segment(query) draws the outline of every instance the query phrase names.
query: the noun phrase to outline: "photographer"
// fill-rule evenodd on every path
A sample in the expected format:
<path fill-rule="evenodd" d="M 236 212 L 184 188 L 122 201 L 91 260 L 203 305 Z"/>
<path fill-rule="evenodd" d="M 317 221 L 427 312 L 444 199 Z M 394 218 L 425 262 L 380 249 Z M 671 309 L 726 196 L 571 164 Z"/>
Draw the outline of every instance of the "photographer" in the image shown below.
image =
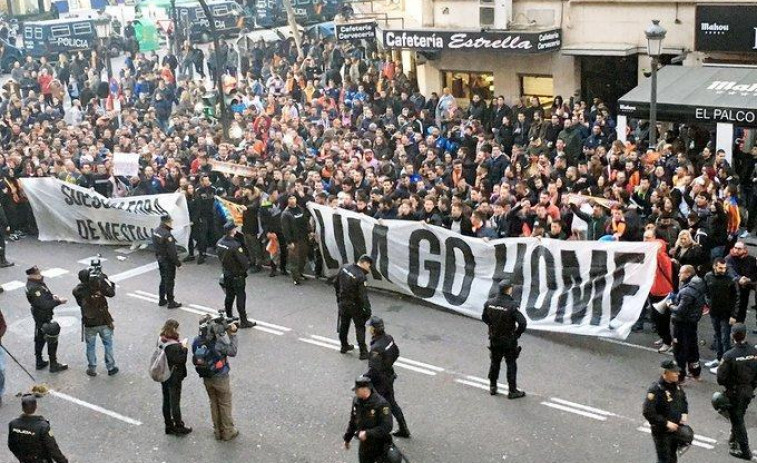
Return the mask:
<path fill-rule="evenodd" d="M 80 282 L 72 292 L 81 310 L 84 338 L 86 342 L 86 353 L 88 364 L 86 374 L 93 377 L 97 376 L 96 339 L 99 334 L 104 348 L 105 363 L 109 377 L 117 374 L 119 370 L 115 363 L 113 352 L 113 332 L 114 326 L 113 319 L 109 311 L 107 298 L 115 297 L 115 284 L 109 281 L 107 275 L 102 273 L 99 260 L 92 262 L 90 268 L 79 271 L 78 275 Z"/>
<path fill-rule="evenodd" d="M 67 303 L 67 299 L 51 294 L 38 267 L 34 266 L 26 270 L 28 278 L 26 285 L 26 295 L 31 306 L 31 310 L 35 323 L 35 334 L 34 338 L 36 363 L 36 369 L 41 370 L 48 366 L 51 373 L 56 373 L 68 369 L 68 365 L 57 362 L 58 337 L 60 330 L 60 325 L 53 320 L 53 309 L 59 305 Z M 49 362 L 44 360 L 42 354 L 46 343 L 48 347 Z"/>
<path fill-rule="evenodd" d="M 235 427 L 231 416 L 232 406 L 232 398 L 229 373 L 230 369 L 228 358 L 236 356 L 238 343 L 236 323 L 226 318 L 223 312 L 215 318 L 208 314 L 200 319 L 199 335 L 192 342 L 193 363 L 198 374 L 203 380 L 209 398 L 214 431 L 217 440 L 230 441 L 237 437 L 239 433 Z"/>

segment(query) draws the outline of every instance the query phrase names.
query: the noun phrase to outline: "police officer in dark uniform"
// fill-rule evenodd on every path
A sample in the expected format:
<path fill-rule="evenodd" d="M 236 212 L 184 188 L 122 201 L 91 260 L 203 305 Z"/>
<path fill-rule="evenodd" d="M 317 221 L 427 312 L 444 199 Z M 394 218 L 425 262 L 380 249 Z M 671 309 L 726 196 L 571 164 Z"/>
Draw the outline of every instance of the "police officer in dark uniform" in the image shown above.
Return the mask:
<path fill-rule="evenodd" d="M 643 415 L 650 424 L 658 460 L 658 463 L 676 463 L 678 458 L 677 452 L 679 447 L 676 433 L 686 423 L 688 416 L 688 405 L 685 393 L 679 384 L 679 378 L 680 368 L 673 359 L 668 359 L 661 363 L 662 373 L 661 378 L 648 389 L 647 395 L 643 408 Z"/>
<path fill-rule="evenodd" d="M 731 336 L 735 345 L 723 355 L 722 361 L 717 370 L 717 377 L 718 383 L 726 388 L 725 393 L 731 405 L 728 411 L 728 416 L 731 423 L 731 432 L 729 440 L 730 447 L 729 452 L 732 456 L 747 460 L 752 460 L 752 453 L 749 447 L 748 437 L 744 417 L 746 411 L 752 399 L 757 382 L 757 349 L 746 342 L 747 329 L 743 323 L 736 323 L 732 328 Z"/>
<path fill-rule="evenodd" d="M 159 286 L 159 306 L 167 306 L 168 309 L 173 309 L 181 307 L 181 303 L 175 301 L 174 293 L 176 269 L 182 265 L 177 254 L 175 239 L 171 233 L 172 227 L 172 218 L 168 215 L 161 216 L 161 223 L 157 228 L 153 230 L 153 242 L 161 280 Z"/>
<path fill-rule="evenodd" d="M 35 322 L 35 334 L 34 338 L 35 346 L 36 368 L 40 370 L 48 366 L 51 373 L 59 372 L 67 369 L 69 365 L 58 363 L 57 359 L 58 337 L 60 330 L 59 324 L 53 320 L 53 311 L 56 306 L 67 303 L 67 299 L 52 294 L 45 283 L 38 267 L 34 266 L 26 270 L 28 278 L 26 286 L 26 295 L 31 307 L 32 316 Z M 47 344 L 49 363 L 43 359 L 42 355 L 45 344 Z"/>
<path fill-rule="evenodd" d="M 68 463 L 68 459 L 63 455 L 50 429 L 50 423 L 43 417 L 35 414 L 37 407 L 37 400 L 33 394 L 26 394 L 21 397 L 23 414 L 9 423 L 8 447 L 21 463 Z"/>
<path fill-rule="evenodd" d="M 391 410 L 399 425 L 399 430 L 392 434 L 397 437 L 410 438 L 410 433 L 402 411 L 395 399 L 393 385 L 397 376 L 392 366 L 400 355 L 399 349 L 392 336 L 385 333 L 384 322 L 379 316 L 372 316 L 367 324 L 370 328 L 372 338 L 370 346 L 369 363 L 369 369 L 365 376 L 371 378 L 375 391 L 381 395 L 390 405 Z"/>
<path fill-rule="evenodd" d="M 367 283 L 366 277 L 373 263 L 373 259 L 369 255 L 364 255 L 359 258 L 357 264 L 343 265 L 334 281 L 338 308 L 338 329 L 341 346 L 340 353 L 346 353 L 354 349 L 354 345 L 348 344 L 347 339 L 351 320 L 354 322 L 357 340 L 360 351 L 360 360 L 368 359 L 368 352 L 365 340 L 365 324 L 371 315 L 371 308 L 366 289 Z"/>
<path fill-rule="evenodd" d="M 508 399 L 517 399 L 525 396 L 525 392 L 517 390 L 517 362 L 521 349 L 518 345 L 518 340 L 527 327 L 527 321 L 519 309 L 519 304 L 512 298 L 512 283 L 508 277 L 499 282 L 499 294 L 491 298 L 485 303 L 482 318 L 489 328 L 490 352 L 491 363 L 489 373 L 491 395 L 497 395 L 497 382 L 503 357 L 507 365 Z"/>
<path fill-rule="evenodd" d="M 200 177 L 200 184 L 195 193 L 196 221 L 194 224 L 194 234 L 197 241 L 197 250 L 199 255 L 197 263 L 202 265 L 206 259 L 206 251 L 212 241 L 212 235 L 214 228 L 215 204 L 215 189 L 211 186 L 211 182 L 208 175 L 204 174 Z"/>
<path fill-rule="evenodd" d="M 377 463 L 382 462 L 392 442 L 391 432 L 393 423 L 390 404 L 373 389 L 371 379 L 366 376 L 356 377 L 354 389 L 356 395 L 353 399 L 351 415 L 344 437 L 344 449 L 349 449 L 352 438 L 357 437 L 360 441 L 359 452 L 359 463 Z"/>
<path fill-rule="evenodd" d="M 239 328 L 251 328 L 257 324 L 248 320 L 246 310 L 246 293 L 245 289 L 247 272 L 250 262 L 241 243 L 235 238 L 236 226 L 233 222 L 229 222 L 224 225 L 225 236 L 216 243 L 217 252 L 223 268 L 223 287 L 226 293 L 225 304 L 226 316 L 231 317 L 233 312 L 232 308 L 235 298 L 240 319 Z"/>

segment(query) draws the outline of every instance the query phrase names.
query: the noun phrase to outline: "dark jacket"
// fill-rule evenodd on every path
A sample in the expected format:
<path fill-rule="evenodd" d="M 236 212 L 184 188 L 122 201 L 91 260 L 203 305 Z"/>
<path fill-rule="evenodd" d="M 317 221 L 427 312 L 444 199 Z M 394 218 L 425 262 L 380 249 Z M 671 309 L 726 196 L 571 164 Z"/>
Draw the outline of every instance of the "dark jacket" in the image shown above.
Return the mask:
<path fill-rule="evenodd" d="M 370 349 L 367 376 L 371 378 L 374 387 L 381 395 L 385 391 L 389 390 L 394 382 L 395 376 L 393 365 L 400 355 L 400 351 L 392 336 L 384 333 L 373 337 L 370 344 Z"/>
<path fill-rule="evenodd" d="M 733 398 L 751 398 L 755 387 L 757 387 L 757 348 L 746 342 L 737 343 L 723 355 L 722 359 L 717 371 L 717 378 L 718 384 L 726 387 L 726 393 Z"/>
<path fill-rule="evenodd" d="M 737 280 L 742 276 L 748 278 L 751 282 L 750 288 L 754 288 L 755 282 L 757 282 L 757 260 L 754 256 L 748 255 L 742 258 L 737 258 L 730 255 L 725 258 L 728 268 L 728 272 L 733 278 Z"/>
<path fill-rule="evenodd" d="M 334 281 L 335 292 L 340 313 L 358 318 L 363 318 L 367 320 L 371 314 L 371 306 L 366 289 L 366 273 L 356 264 L 343 265 L 339 271 Z"/>
<path fill-rule="evenodd" d="M 517 341 L 526 329 L 527 325 L 527 320 L 519 310 L 519 304 L 509 295 L 505 294 L 501 294 L 489 299 L 485 304 L 481 320 L 489 326 L 489 338 L 492 344 L 505 347 L 514 348 L 517 346 Z"/>
<path fill-rule="evenodd" d="M 705 275 L 706 299 L 707 304 L 710 308 L 710 316 L 727 319 L 732 317 L 736 317 L 739 304 L 739 290 L 738 285 L 730 275 L 726 274 L 722 275 L 718 275 L 711 271 Z"/>
<path fill-rule="evenodd" d="M 343 438 L 345 442 L 350 442 L 355 435 L 361 431 L 366 431 L 367 437 L 366 442 L 361 442 L 361 446 L 366 445 L 376 448 L 380 448 L 393 442 L 390 434 L 393 426 L 393 420 L 391 410 L 388 402 L 379 394 L 374 391 L 368 398 L 364 400 L 357 397 L 353 398 L 350 420 Z"/>
<path fill-rule="evenodd" d="M 50 424 L 43 416 L 25 414 L 9 422 L 8 446 L 12 453 L 23 463 L 31 462 L 40 463 L 68 463 L 68 459 L 61 452 L 55 439 L 50 432 Z"/>
<path fill-rule="evenodd" d="M 673 322 L 677 322 L 698 323 L 702 315 L 702 309 L 705 303 L 705 285 L 703 280 L 697 276 L 693 276 L 690 280 L 682 285 L 679 290 L 671 307 L 671 318 Z"/>
<path fill-rule="evenodd" d="M 109 312 L 107 298 L 115 297 L 115 284 L 109 281 L 105 275 L 101 278 L 89 278 L 89 270 L 85 269 L 79 272 L 80 283 L 74 289 L 72 293 L 78 304 L 81 309 L 82 317 L 82 321 L 85 327 L 112 326 L 113 322 L 113 318 Z"/>
<path fill-rule="evenodd" d="M 647 396 L 643 408 L 643 415 L 649 423 L 653 433 L 660 434 L 665 433 L 668 420 L 679 425 L 683 414 L 688 414 L 688 405 L 685 392 L 677 383 L 667 383 L 661 378 L 656 382 L 647 390 Z"/>
<path fill-rule="evenodd" d="M 165 346 L 164 349 L 171 374 L 169 381 L 180 381 L 187 377 L 187 370 L 186 365 L 188 353 L 188 349 L 181 344 L 178 339 L 172 340 L 161 338 L 161 342 L 171 341 L 175 341 L 177 342 Z"/>
<path fill-rule="evenodd" d="M 63 303 L 56 299 L 42 280 L 28 279 L 26 286 L 26 295 L 28 300 L 31 305 L 31 311 L 36 324 L 40 325 L 51 320 L 53 316 L 53 309 Z"/>
<path fill-rule="evenodd" d="M 224 277 L 244 277 L 250 265 L 250 261 L 244 251 L 243 247 L 238 240 L 226 235 L 217 242 L 216 246 L 219 259 L 222 265 Z"/>
<path fill-rule="evenodd" d="M 445 228 L 452 230 L 454 223 L 459 222 L 459 233 L 464 236 L 476 236 L 472 229 L 472 224 L 470 219 L 463 214 L 456 221 L 453 217 L 449 216 L 445 218 L 443 224 Z"/>
<path fill-rule="evenodd" d="M 597 240 L 607 233 L 604 232 L 606 231 L 608 218 L 604 215 L 597 217 L 593 214 L 588 214 L 580 210 L 578 206 L 572 203 L 571 202 L 570 207 L 574 215 L 585 221 L 587 224 L 587 240 Z"/>
<path fill-rule="evenodd" d="M 181 263 L 178 257 L 176 246 L 175 239 L 171 233 L 171 228 L 164 224 L 161 224 L 160 226 L 153 230 L 153 245 L 154 243 L 156 257 L 159 263 L 169 263 L 175 265 L 176 267 L 180 267 Z"/>
<path fill-rule="evenodd" d="M 288 243 L 299 242 L 303 242 L 308 239 L 309 231 L 309 215 L 299 206 L 292 207 L 294 208 L 287 207 L 281 215 L 281 222 L 283 235 Z"/>

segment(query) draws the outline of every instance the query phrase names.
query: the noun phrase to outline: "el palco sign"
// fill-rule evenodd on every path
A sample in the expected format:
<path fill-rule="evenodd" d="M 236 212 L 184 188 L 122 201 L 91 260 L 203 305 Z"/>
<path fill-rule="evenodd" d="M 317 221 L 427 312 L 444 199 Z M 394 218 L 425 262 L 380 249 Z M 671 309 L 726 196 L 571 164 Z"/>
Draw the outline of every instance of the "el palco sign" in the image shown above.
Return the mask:
<path fill-rule="evenodd" d="M 512 31 L 490 32 L 458 32 L 427 30 L 384 30 L 382 34 L 384 47 L 392 49 L 445 50 L 490 50 L 508 53 L 533 54 L 559 50 L 561 46 L 561 29 L 556 29 L 540 32 Z"/>

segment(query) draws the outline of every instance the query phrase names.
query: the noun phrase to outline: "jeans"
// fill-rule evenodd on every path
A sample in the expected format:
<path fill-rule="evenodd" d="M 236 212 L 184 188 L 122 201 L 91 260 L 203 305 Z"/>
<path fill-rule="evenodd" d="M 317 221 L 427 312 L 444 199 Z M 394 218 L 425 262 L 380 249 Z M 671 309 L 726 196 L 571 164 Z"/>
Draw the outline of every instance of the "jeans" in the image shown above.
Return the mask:
<path fill-rule="evenodd" d="M 714 331 L 714 338 L 717 355 L 717 359 L 721 361 L 723 354 L 731 348 L 730 342 L 731 328 L 728 317 L 717 317 L 711 315 L 711 320 Z"/>
<path fill-rule="evenodd" d="M 6 367 L 5 360 L 5 350 L 0 347 L 0 398 L 4 394 L 5 390 L 5 371 Z"/>
<path fill-rule="evenodd" d="M 89 368 L 95 368 L 97 364 L 96 349 L 96 339 L 99 334 L 102 341 L 104 348 L 105 364 L 108 371 L 113 370 L 116 366 L 113 354 L 113 330 L 107 326 L 88 327 L 85 328 L 86 354 Z"/>

